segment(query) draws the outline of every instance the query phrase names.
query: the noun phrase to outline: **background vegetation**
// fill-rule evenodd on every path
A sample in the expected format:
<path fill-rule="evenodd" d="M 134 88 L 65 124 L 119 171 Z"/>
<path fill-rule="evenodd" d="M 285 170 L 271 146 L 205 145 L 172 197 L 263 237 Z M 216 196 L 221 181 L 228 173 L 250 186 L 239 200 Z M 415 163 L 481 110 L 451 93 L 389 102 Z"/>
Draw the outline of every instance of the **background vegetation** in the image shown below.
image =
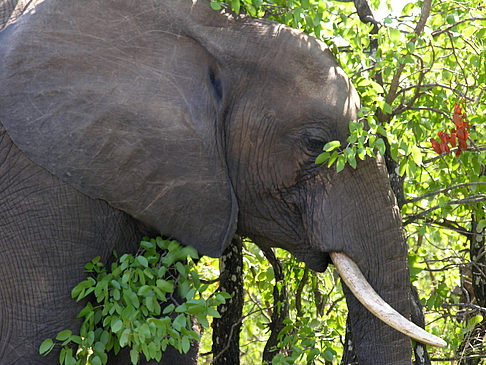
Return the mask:
<path fill-rule="evenodd" d="M 347 163 L 351 165 L 375 148 L 386 155 L 391 184 L 401 208 L 408 243 L 411 281 L 418 290 L 426 316 L 427 330 L 445 339 L 449 345 L 445 349 L 429 348 L 430 361 L 436 364 L 485 364 L 486 353 L 483 342 L 486 331 L 486 258 L 484 254 L 486 183 L 485 169 L 486 151 L 486 8 L 483 0 L 440 1 L 436 0 L 412 1 L 398 11 L 381 1 L 249 0 L 229 0 L 225 2 L 212 1 L 213 9 L 226 7 L 253 17 L 265 17 L 309 33 L 328 44 L 359 92 L 362 102 L 362 118 L 366 118 L 370 127 L 369 133 L 353 124 L 349 145 L 334 149 L 328 145 L 319 161 L 341 168 Z M 272 344 L 278 347 L 273 364 L 338 364 L 342 358 L 346 328 L 346 306 L 339 279 L 331 266 L 325 274 L 315 274 L 285 252 L 263 253 L 249 241 L 244 241 L 244 308 L 238 322 L 243 324 L 240 340 L 241 364 L 260 364 L 270 334 L 269 329 L 275 312 L 285 319 L 281 334 Z M 211 353 L 211 333 L 205 332 L 201 362 L 208 365 L 218 355 Z M 218 277 L 218 260 L 206 259 L 204 271 L 208 277 Z"/>

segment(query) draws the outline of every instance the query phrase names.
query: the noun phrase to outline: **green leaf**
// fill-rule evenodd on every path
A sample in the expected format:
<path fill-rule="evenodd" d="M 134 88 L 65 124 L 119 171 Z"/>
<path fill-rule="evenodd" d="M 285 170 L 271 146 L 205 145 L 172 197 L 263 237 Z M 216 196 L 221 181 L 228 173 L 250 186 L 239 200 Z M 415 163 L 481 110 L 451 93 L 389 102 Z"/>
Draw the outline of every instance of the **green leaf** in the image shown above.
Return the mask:
<path fill-rule="evenodd" d="M 187 336 L 183 336 L 182 339 L 182 349 L 183 353 L 187 353 L 189 351 L 190 347 L 190 340 Z"/>
<path fill-rule="evenodd" d="M 56 340 L 63 341 L 64 341 L 69 338 L 72 334 L 72 331 L 68 330 L 64 330 L 60 332 L 59 332 L 56 337 Z"/>
<path fill-rule="evenodd" d="M 478 323 L 479 324 L 483 319 L 484 318 L 480 315 L 476 315 L 468 320 L 467 323 L 466 327 L 463 329 L 463 333 L 468 333 L 472 331 Z"/>
<path fill-rule="evenodd" d="M 323 150 L 326 152 L 330 152 L 340 147 L 341 145 L 340 141 L 335 140 L 330 142 L 329 142 L 324 145 Z"/>
<path fill-rule="evenodd" d="M 207 310 L 208 315 L 214 318 L 221 318 L 221 316 L 217 310 L 211 307 L 208 307 Z"/>
<path fill-rule="evenodd" d="M 131 330 L 128 328 L 126 328 L 121 334 L 119 338 L 119 343 L 120 347 L 124 347 L 130 342 L 130 338 Z"/>
<path fill-rule="evenodd" d="M 174 291 L 173 283 L 170 282 L 162 279 L 160 279 L 156 281 L 156 286 L 161 290 L 168 293 Z"/>
<path fill-rule="evenodd" d="M 410 42 L 407 43 L 407 48 L 410 53 L 413 53 L 415 50 L 415 43 L 410 41 Z"/>
<path fill-rule="evenodd" d="M 398 29 L 394 28 L 389 28 L 388 31 L 389 29 L 390 40 L 394 43 L 399 43 L 400 41 L 400 32 Z"/>
<path fill-rule="evenodd" d="M 174 328 L 175 329 L 180 332 L 182 328 L 184 328 L 186 325 L 186 318 L 185 314 L 179 314 L 174 320 L 172 324 Z"/>
<path fill-rule="evenodd" d="M 102 365 L 102 362 L 99 356 L 95 356 L 90 358 L 90 365 Z"/>
<path fill-rule="evenodd" d="M 384 92 L 384 90 L 382 86 L 376 82 L 372 81 L 370 82 L 373 89 L 379 94 L 383 94 Z"/>
<path fill-rule="evenodd" d="M 54 343 L 52 339 L 48 338 L 42 342 L 39 348 L 39 351 L 40 355 L 44 355 L 44 356 L 50 353 L 54 346 Z"/>
<path fill-rule="evenodd" d="M 130 349 L 130 358 L 133 365 L 136 365 L 138 363 L 139 357 L 139 353 L 136 349 L 132 349 L 131 351 Z"/>
<path fill-rule="evenodd" d="M 136 260 L 138 261 L 140 265 L 144 267 L 148 267 L 148 261 L 146 257 L 142 256 L 137 256 Z"/>
<path fill-rule="evenodd" d="M 239 14 L 240 8 L 240 0 L 231 0 L 231 6 L 233 11 L 237 14 Z"/>
<path fill-rule="evenodd" d="M 407 161 L 408 159 L 405 160 L 400 162 L 399 167 L 399 175 L 403 177 L 406 172 L 407 165 Z"/>
<path fill-rule="evenodd" d="M 120 319 L 116 319 L 111 322 L 111 328 L 114 333 L 116 333 L 120 331 L 123 325 L 123 323 Z"/>
<path fill-rule="evenodd" d="M 352 168 L 355 169 L 356 169 L 357 165 L 356 159 L 355 157 L 356 153 L 355 149 L 351 148 L 347 148 L 346 151 L 346 157 L 347 161 Z"/>
<path fill-rule="evenodd" d="M 387 103 L 385 102 L 383 105 L 383 111 L 388 114 L 392 114 L 393 110 L 391 106 Z"/>
<path fill-rule="evenodd" d="M 221 4 L 219 2 L 213 1 L 209 3 L 211 4 L 210 5 L 212 9 L 218 11 L 222 9 Z"/>
<path fill-rule="evenodd" d="M 164 314 L 168 314 L 172 313 L 175 308 L 175 305 L 171 303 L 171 304 L 164 308 L 163 313 Z"/>
<path fill-rule="evenodd" d="M 323 356 L 326 361 L 330 362 L 334 359 L 334 355 L 330 350 L 330 348 L 326 348 L 324 352 L 323 351 Z"/>
<path fill-rule="evenodd" d="M 344 155 L 339 155 L 338 159 L 337 160 L 336 166 L 336 170 L 338 173 L 342 171 L 344 169 L 346 162 L 346 156 Z"/>
<path fill-rule="evenodd" d="M 145 249 L 153 249 L 155 246 L 155 244 L 149 241 L 141 241 L 140 245 Z"/>
<path fill-rule="evenodd" d="M 484 219 L 479 221 L 476 227 L 476 232 L 478 233 L 482 233 L 482 232 L 486 227 L 486 220 Z"/>
<path fill-rule="evenodd" d="M 123 291 L 123 297 L 126 302 L 126 303 L 130 304 L 135 308 L 139 308 L 140 304 L 138 297 L 132 290 L 128 289 Z"/>
<path fill-rule="evenodd" d="M 325 162 L 329 159 L 330 155 L 329 152 L 324 152 L 320 154 L 316 157 L 315 164 L 321 164 Z"/>
<path fill-rule="evenodd" d="M 422 153 L 420 149 L 415 145 L 412 145 L 411 149 L 412 157 L 412 158 L 416 165 L 420 166 L 422 163 Z"/>
<path fill-rule="evenodd" d="M 329 159 L 328 164 L 328 168 L 332 166 L 332 165 L 337 159 L 339 155 L 337 152 L 338 151 L 334 151 Z"/>
<path fill-rule="evenodd" d="M 384 156 L 386 148 L 385 144 L 382 138 L 378 138 L 375 143 L 375 146 L 378 150 L 381 155 Z"/>

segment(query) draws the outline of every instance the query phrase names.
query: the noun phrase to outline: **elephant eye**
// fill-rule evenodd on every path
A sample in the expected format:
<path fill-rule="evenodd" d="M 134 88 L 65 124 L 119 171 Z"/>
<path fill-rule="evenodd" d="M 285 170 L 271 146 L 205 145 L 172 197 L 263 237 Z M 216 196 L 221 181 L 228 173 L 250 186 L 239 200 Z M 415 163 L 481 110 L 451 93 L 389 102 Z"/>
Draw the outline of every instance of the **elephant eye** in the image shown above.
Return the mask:
<path fill-rule="evenodd" d="M 210 69 L 208 74 L 209 82 L 217 99 L 220 100 L 222 99 L 222 85 L 221 81 L 216 75 L 213 69 Z"/>
<path fill-rule="evenodd" d="M 325 141 L 321 139 L 314 137 L 307 137 L 306 140 L 306 146 L 310 152 L 317 153 L 323 152 L 322 151 L 325 144 Z"/>

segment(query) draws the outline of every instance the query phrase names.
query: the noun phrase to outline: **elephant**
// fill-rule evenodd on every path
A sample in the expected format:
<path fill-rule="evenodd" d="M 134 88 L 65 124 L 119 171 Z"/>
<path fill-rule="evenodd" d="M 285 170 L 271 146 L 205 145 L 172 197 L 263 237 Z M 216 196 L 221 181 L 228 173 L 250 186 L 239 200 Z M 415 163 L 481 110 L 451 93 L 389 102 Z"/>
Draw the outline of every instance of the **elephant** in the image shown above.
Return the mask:
<path fill-rule="evenodd" d="M 408 322 L 411 313 L 407 248 L 402 229 L 400 213 L 390 187 L 383 158 L 368 158 L 338 173 L 335 168 L 314 163 L 327 141 L 338 140 L 345 146 L 350 120 L 356 120 L 360 102 L 357 92 L 327 46 L 315 38 L 273 22 L 212 10 L 208 0 L 6 0 L 0 5 L 3 22 L 0 37 L 0 253 L 0 364 L 54 364 L 57 355 L 38 356 L 39 343 L 63 329 L 75 329 L 81 324 L 74 318 L 81 308 L 69 296 L 71 288 L 84 278 L 84 264 L 97 255 L 108 263 L 115 248 L 118 252 L 134 252 L 142 236 L 164 233 L 196 248 L 200 254 L 219 257 L 235 234 L 250 238 L 262 248 L 279 247 L 287 250 L 315 271 L 323 271 L 333 262 L 344 280 L 354 350 L 361 365 L 411 365 L 411 337 L 439 346 L 443 342 Z M 169 350 L 162 363 L 197 364 L 197 348 L 185 356 Z M 111 358 L 112 363 L 125 364 L 129 359 Z"/>

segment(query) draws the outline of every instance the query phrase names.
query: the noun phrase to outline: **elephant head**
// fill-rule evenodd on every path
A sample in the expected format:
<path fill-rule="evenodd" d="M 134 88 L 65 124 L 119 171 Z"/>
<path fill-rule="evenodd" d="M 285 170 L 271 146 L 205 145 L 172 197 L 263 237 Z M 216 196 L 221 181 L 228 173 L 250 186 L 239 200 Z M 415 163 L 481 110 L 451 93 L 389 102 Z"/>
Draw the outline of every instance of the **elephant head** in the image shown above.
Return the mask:
<path fill-rule="evenodd" d="M 213 12 L 206 1 L 170 0 L 39 0 L 0 33 L 0 120 L 17 146 L 33 161 L 93 199 L 101 199 L 147 225 L 196 247 L 203 255 L 219 256 L 235 232 L 250 237 L 262 247 L 283 247 L 315 269 L 323 272 L 332 258 L 351 290 L 365 302 L 377 293 L 392 306 L 391 316 L 410 317 L 409 271 L 400 215 L 381 158 L 360 161 L 356 169 L 346 167 L 341 173 L 313 162 L 328 140 L 346 141 L 349 121 L 356 118 L 360 98 L 328 48 L 318 40 L 275 23 Z M 411 340 L 372 315 L 346 287 L 354 343 L 360 364 L 411 364 Z M 351 267 L 354 275 L 366 277 L 365 289 L 355 289 L 348 273 Z M 427 342 L 426 335 L 400 328 L 408 334 Z M 374 312 L 382 317 L 382 302 Z M 388 322 L 394 326 L 405 318 Z"/>

